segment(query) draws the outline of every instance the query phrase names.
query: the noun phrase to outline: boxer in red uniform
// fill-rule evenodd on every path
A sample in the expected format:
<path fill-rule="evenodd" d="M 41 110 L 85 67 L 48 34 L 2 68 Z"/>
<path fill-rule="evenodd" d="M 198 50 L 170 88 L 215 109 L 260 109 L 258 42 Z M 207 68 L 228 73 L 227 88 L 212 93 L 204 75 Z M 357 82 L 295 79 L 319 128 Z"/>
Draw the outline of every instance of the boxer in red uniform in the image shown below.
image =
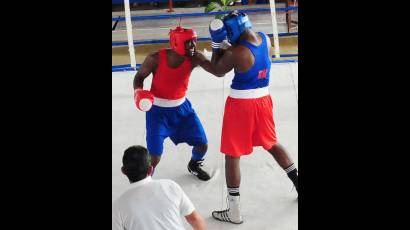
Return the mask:
<path fill-rule="evenodd" d="M 213 52 L 212 57 L 212 64 L 219 74 L 224 74 L 234 69 L 235 75 L 232 81 L 230 94 L 226 102 L 222 128 L 221 151 L 225 156 L 225 172 L 228 194 L 228 209 L 212 212 L 212 216 L 218 220 L 237 224 L 241 224 L 243 221 L 240 209 L 239 188 L 241 179 L 240 170 L 240 157 L 251 154 L 254 146 L 261 146 L 268 151 L 284 170 L 298 191 L 298 180 L 297 169 L 285 150 L 277 141 L 273 116 L 273 106 L 271 97 L 269 93 L 269 85 L 272 51 L 272 47 L 268 36 L 262 32 L 256 33 L 251 30 L 252 25 L 247 15 L 243 13 L 239 13 L 234 11 L 221 20 L 216 19 L 211 22 L 209 29 L 212 39 Z M 233 45 L 222 53 L 221 45 L 226 38 Z"/>
<path fill-rule="evenodd" d="M 169 137 L 175 145 L 182 143 L 186 143 L 193 147 L 191 160 L 188 164 L 188 171 L 196 176 L 201 180 L 205 181 L 210 179 L 209 174 L 202 169 L 204 158 L 208 148 L 206 134 L 200 121 L 189 100 L 185 97 L 192 70 L 196 67 L 200 66 L 212 74 L 216 74 L 209 60 L 200 51 L 196 50 L 197 36 L 195 30 L 178 27 L 170 32 L 170 49 L 162 49 L 147 56 L 134 78 L 134 98 L 138 109 L 146 111 L 147 147 L 152 159 L 152 164 L 154 169 L 160 161 L 163 150 L 163 143 L 165 138 Z M 150 91 L 143 90 L 143 83 L 145 78 L 151 74 L 154 74 Z M 223 74 L 219 74 L 216 76 L 223 76 Z M 152 101 L 152 108 L 150 104 Z"/>

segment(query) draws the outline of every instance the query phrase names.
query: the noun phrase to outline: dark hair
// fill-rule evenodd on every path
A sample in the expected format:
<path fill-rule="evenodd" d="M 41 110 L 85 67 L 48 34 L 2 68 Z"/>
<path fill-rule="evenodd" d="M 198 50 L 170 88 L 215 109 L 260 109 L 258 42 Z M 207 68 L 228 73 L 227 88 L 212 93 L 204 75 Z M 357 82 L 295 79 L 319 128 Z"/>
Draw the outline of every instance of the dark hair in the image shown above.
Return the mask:
<path fill-rule="evenodd" d="M 144 179 L 147 175 L 148 169 L 151 165 L 151 161 L 150 156 L 146 148 L 142 146 L 131 146 L 125 150 L 124 153 L 122 161 L 123 165 L 123 168 L 124 172 L 132 184 L 133 181 L 134 182 Z"/>

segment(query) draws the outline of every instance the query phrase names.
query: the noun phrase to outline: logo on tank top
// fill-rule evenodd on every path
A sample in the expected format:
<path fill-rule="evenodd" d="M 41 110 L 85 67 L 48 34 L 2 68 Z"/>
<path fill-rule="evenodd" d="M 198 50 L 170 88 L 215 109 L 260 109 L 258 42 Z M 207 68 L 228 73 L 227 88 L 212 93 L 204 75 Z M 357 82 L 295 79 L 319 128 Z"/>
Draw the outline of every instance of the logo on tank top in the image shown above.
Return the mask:
<path fill-rule="evenodd" d="M 258 79 L 261 79 L 266 78 L 267 74 L 267 69 L 262 69 L 264 70 L 260 70 L 258 73 Z"/>

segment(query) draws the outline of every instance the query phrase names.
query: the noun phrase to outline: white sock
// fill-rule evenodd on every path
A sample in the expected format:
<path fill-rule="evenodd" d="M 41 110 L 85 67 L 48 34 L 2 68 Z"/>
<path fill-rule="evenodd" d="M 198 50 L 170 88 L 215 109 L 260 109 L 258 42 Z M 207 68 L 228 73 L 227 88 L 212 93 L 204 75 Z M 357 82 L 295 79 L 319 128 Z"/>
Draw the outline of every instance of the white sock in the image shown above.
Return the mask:
<path fill-rule="evenodd" d="M 228 187 L 227 190 L 229 195 L 235 196 L 239 196 L 240 195 L 239 191 L 239 187 L 235 188 L 232 188 Z"/>

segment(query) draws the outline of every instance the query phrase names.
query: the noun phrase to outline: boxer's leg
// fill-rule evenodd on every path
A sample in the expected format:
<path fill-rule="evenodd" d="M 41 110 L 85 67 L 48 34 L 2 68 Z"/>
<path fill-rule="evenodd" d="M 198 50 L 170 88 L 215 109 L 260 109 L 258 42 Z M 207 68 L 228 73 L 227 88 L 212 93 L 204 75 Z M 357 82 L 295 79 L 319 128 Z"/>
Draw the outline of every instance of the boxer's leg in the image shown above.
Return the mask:
<path fill-rule="evenodd" d="M 241 178 L 240 167 L 240 157 L 236 157 L 227 155 L 225 157 L 225 166 L 226 180 L 228 192 L 228 209 L 220 211 L 216 211 L 212 212 L 212 215 L 215 219 L 236 224 L 240 224 L 243 223 L 240 207 L 240 194 L 239 190 Z"/>
<path fill-rule="evenodd" d="M 284 148 L 278 143 L 277 143 L 271 147 L 268 151 L 278 163 L 285 171 L 290 179 L 293 183 L 295 187 L 297 192 L 298 192 L 298 178 L 297 169 Z"/>
<path fill-rule="evenodd" d="M 208 148 L 208 144 L 204 144 L 202 145 L 198 145 L 193 147 L 192 152 L 192 157 L 188 165 L 188 171 L 199 178 L 201 180 L 202 180 L 206 181 L 210 179 L 210 177 L 208 173 L 201 168 L 203 165 L 204 157 L 206 153 Z"/>

